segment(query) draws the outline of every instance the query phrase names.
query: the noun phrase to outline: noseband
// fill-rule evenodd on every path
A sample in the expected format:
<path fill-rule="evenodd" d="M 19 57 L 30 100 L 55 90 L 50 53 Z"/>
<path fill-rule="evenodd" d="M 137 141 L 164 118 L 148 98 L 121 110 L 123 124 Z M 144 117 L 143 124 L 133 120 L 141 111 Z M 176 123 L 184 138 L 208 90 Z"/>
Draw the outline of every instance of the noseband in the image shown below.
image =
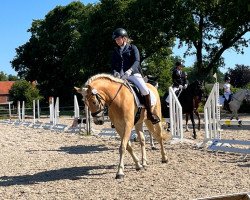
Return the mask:
<path fill-rule="evenodd" d="M 91 94 L 89 98 L 87 98 L 87 102 L 92 96 L 95 96 L 99 104 L 98 107 L 101 107 L 99 110 L 93 113 L 91 113 L 91 115 L 92 117 L 96 117 L 97 115 L 103 111 L 104 111 L 104 105 L 101 100 L 103 100 L 105 102 L 104 98 L 100 95 L 96 89 L 92 89 Z"/>

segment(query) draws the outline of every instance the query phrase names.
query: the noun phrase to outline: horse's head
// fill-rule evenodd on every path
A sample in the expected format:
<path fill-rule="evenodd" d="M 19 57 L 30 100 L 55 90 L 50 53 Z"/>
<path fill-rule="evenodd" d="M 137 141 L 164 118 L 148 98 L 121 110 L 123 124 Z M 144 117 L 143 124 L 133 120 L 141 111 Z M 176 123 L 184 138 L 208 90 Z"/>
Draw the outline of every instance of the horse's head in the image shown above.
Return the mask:
<path fill-rule="evenodd" d="M 192 96 L 197 96 L 201 98 L 203 94 L 202 82 L 198 80 L 195 80 L 194 82 L 190 84 L 190 92 L 194 95 Z"/>
<path fill-rule="evenodd" d="M 97 90 L 88 85 L 88 86 L 83 88 L 79 88 L 75 87 L 76 91 L 81 94 L 82 94 L 85 105 L 87 105 L 89 109 L 94 120 L 94 123 L 98 125 L 102 125 L 104 122 L 104 102 L 105 104 L 103 97 L 99 94 Z"/>

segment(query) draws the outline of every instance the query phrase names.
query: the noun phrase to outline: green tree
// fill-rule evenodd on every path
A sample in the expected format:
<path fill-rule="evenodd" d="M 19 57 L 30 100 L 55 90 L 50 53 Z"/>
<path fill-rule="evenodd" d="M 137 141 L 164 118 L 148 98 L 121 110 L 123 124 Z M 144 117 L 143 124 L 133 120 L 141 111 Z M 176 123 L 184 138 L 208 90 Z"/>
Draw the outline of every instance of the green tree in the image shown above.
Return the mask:
<path fill-rule="evenodd" d="M 39 84 L 39 88 L 41 93 L 47 100 L 49 96 L 59 97 L 65 100 L 61 103 L 72 103 L 73 99 L 73 88 L 77 80 L 81 79 L 82 74 L 80 63 L 81 55 L 78 51 L 78 41 L 81 35 L 80 28 L 86 17 L 85 15 L 91 7 L 91 5 L 85 6 L 80 2 L 73 2 L 66 6 L 58 6 L 47 14 L 44 20 L 34 20 L 32 26 L 29 30 L 31 33 L 31 37 L 29 41 L 15 50 L 17 54 L 16 58 L 12 60 L 12 65 L 18 73 L 19 76 L 29 81 L 33 81 L 36 80 Z"/>
<path fill-rule="evenodd" d="M 250 66 L 240 65 L 235 65 L 237 66 L 233 69 L 229 69 L 228 72 L 229 75 L 231 79 L 231 81 L 230 81 L 233 86 L 239 88 L 246 87 L 250 82 Z"/>
<path fill-rule="evenodd" d="M 29 107 L 31 107 L 33 104 L 33 100 L 41 100 L 42 98 L 39 93 L 39 90 L 33 85 L 29 82 L 25 80 L 19 80 L 14 83 L 9 92 L 11 102 L 12 100 L 14 104 L 17 104 L 17 101 L 25 101 L 25 104 Z"/>
<path fill-rule="evenodd" d="M 0 73 L 0 81 L 7 81 L 8 79 L 7 73 L 6 75 L 2 70 Z"/>

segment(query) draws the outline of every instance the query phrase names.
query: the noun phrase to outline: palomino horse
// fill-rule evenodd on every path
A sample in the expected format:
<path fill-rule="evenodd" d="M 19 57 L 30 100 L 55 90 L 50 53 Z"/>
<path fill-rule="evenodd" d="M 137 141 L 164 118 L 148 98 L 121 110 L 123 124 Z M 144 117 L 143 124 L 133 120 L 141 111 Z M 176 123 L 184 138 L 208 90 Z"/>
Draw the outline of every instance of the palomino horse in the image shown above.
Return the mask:
<path fill-rule="evenodd" d="M 103 124 L 104 120 L 103 116 L 104 106 L 108 106 L 108 111 L 109 117 L 117 132 L 120 136 L 121 142 L 119 150 L 120 156 L 117 174 L 115 178 L 120 179 L 124 177 L 124 157 L 126 150 L 130 153 L 135 163 L 136 171 L 147 165 L 146 151 L 145 146 L 145 138 L 143 132 L 143 121 L 145 123 L 153 137 L 157 140 L 161 147 L 161 152 L 162 162 L 166 163 L 168 159 L 163 145 L 163 141 L 171 138 L 172 137 L 163 131 L 161 122 L 154 125 L 147 118 L 145 108 L 142 109 L 139 120 L 134 124 L 136 114 L 138 109 L 135 102 L 134 97 L 132 93 L 123 80 L 119 79 L 107 74 L 99 74 L 90 78 L 85 84 L 85 88 L 74 88 L 83 95 L 83 99 L 91 112 L 95 124 Z M 131 146 L 130 139 L 131 132 L 134 125 L 139 140 L 141 145 L 142 155 L 142 164 L 140 163 Z M 156 103 L 151 111 L 161 118 L 161 110 L 160 99 L 156 88 L 149 84 L 147 85 L 156 98 Z"/>
<path fill-rule="evenodd" d="M 240 90 L 234 94 L 233 93 L 232 99 L 229 103 L 229 107 L 232 113 L 231 118 L 230 117 L 231 121 L 235 115 L 236 120 L 240 119 L 238 117 L 238 111 L 244 99 L 249 100 L 250 94 L 249 95 L 249 90 L 247 89 L 242 89 Z"/>

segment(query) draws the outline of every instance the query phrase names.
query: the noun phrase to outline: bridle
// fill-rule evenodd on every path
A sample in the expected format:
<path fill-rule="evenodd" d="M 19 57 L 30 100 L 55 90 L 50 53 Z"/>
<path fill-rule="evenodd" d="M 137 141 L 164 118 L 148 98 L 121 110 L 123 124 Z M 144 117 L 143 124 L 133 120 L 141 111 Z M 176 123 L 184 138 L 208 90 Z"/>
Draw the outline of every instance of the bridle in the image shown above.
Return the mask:
<path fill-rule="evenodd" d="M 100 109 L 93 113 L 91 113 L 92 118 L 93 117 L 97 117 L 97 115 L 105 110 L 105 106 L 106 104 L 109 108 L 117 96 L 121 89 L 124 84 L 122 83 L 118 89 L 115 95 L 110 102 L 108 102 L 98 93 L 97 89 L 93 88 L 91 91 L 91 95 L 86 99 L 85 103 L 87 106 L 86 102 L 88 102 L 90 98 L 94 97 L 93 96 L 97 99 L 98 103 L 97 107 L 101 108 Z"/>

